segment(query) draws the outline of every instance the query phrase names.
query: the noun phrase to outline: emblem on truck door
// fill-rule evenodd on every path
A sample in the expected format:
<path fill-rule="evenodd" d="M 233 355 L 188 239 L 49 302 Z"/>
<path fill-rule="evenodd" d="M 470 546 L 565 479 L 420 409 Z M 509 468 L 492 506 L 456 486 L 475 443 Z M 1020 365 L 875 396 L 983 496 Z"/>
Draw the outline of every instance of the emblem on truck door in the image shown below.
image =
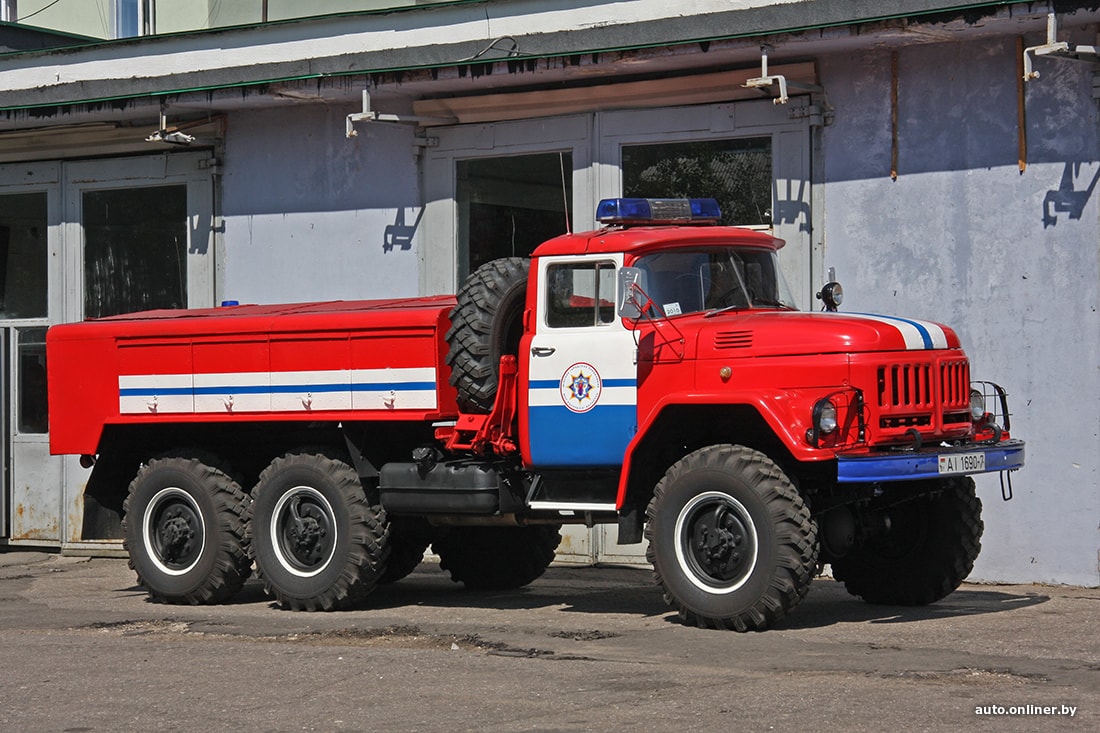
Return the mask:
<path fill-rule="evenodd" d="M 560 380 L 560 392 L 563 402 L 571 411 L 581 413 L 592 409 L 598 401 L 602 390 L 602 384 L 598 373 L 592 365 L 584 362 L 574 364 L 567 369 Z"/>

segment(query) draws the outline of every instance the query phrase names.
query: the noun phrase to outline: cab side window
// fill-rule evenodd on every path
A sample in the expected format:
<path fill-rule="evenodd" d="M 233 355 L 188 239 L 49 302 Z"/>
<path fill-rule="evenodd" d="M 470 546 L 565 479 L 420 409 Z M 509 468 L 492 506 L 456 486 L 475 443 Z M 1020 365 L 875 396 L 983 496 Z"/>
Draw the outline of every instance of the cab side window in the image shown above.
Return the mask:
<path fill-rule="evenodd" d="M 547 325 L 552 328 L 590 327 L 609 324 L 615 320 L 615 300 L 616 268 L 613 262 L 587 262 L 550 265 L 547 270 Z"/>

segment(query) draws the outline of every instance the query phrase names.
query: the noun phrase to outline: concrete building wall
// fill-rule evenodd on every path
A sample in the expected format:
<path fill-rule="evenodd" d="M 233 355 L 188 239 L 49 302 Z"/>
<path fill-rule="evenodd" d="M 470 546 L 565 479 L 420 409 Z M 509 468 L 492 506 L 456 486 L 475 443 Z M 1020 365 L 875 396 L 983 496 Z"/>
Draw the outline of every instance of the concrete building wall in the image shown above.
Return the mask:
<path fill-rule="evenodd" d="M 1026 84 L 1028 166 L 1021 174 L 1017 164 L 1016 38 L 902 48 L 898 55 L 898 180 L 891 180 L 891 55 L 881 51 L 821 58 L 820 75 L 837 115 L 824 134 L 825 207 L 814 218 L 825 230 L 826 261 L 845 285 L 845 310 L 907 314 L 955 326 L 971 358 L 973 377 L 999 382 L 1009 390 L 1013 432 L 1028 440 L 1028 466 L 1013 476 L 1015 499 L 1003 503 L 996 475 L 978 478 L 985 519 L 983 550 L 971 579 L 1097 585 L 1100 512 L 1100 267 L 1096 184 L 1100 177 L 1092 65 L 1061 61 L 1039 61 L 1040 79 Z"/>
<path fill-rule="evenodd" d="M 111 38 L 114 10 L 110 3 L 94 2 L 74 2 L 55 3 L 51 0 L 19 0 L 16 4 L 16 17 L 20 22 L 31 26 L 96 38 Z"/>
<path fill-rule="evenodd" d="M 382 298 L 416 296 L 419 286 L 417 228 L 422 210 L 412 127 L 382 124 L 362 125 L 357 138 L 345 138 L 345 115 L 355 110 L 322 106 L 232 114 L 227 133 L 222 188 L 224 275 L 217 297 L 252 303 L 295 302 L 314 300 Z"/>

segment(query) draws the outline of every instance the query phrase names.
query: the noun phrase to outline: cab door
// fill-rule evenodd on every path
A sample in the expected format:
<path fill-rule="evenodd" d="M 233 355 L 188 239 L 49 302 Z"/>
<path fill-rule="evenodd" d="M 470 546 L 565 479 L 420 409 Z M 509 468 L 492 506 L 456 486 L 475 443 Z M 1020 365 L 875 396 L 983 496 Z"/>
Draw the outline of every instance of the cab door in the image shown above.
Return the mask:
<path fill-rule="evenodd" d="M 622 263 L 620 255 L 582 257 L 551 257 L 536 259 L 538 291 L 532 333 L 524 338 L 522 353 L 528 379 L 521 419 L 525 460 L 530 467 L 549 468 L 609 467 L 622 465 L 625 449 L 637 431 L 637 389 L 636 346 L 633 334 L 616 314 L 616 273 Z"/>

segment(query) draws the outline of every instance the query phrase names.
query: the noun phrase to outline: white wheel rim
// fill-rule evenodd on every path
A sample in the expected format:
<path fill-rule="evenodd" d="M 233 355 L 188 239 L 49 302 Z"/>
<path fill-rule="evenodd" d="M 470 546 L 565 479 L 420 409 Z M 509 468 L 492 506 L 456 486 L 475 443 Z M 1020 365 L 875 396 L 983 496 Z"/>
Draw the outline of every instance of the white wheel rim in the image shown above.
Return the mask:
<path fill-rule="evenodd" d="M 329 538 L 327 555 L 323 561 L 314 568 L 306 569 L 292 559 L 284 552 L 283 539 L 283 526 L 284 512 L 291 511 L 291 502 L 305 497 L 319 505 L 335 530 L 335 514 L 329 501 L 313 487 L 301 485 L 284 492 L 276 504 L 272 513 L 269 529 L 271 546 L 278 562 L 286 572 L 301 578 L 312 578 L 324 571 L 330 564 L 336 549 L 336 537 Z"/>
<path fill-rule="evenodd" d="M 172 576 L 182 576 L 191 571 L 198 563 L 205 552 L 206 541 L 205 520 L 201 509 L 191 495 L 178 487 L 166 487 L 157 492 L 146 506 L 142 521 L 142 540 L 147 556 L 160 572 Z M 187 506 L 196 516 L 202 529 L 200 547 L 193 562 L 182 568 L 170 568 L 161 559 L 162 550 L 154 540 L 156 529 L 155 525 L 160 509 L 170 501 L 179 501 Z"/>
<path fill-rule="evenodd" d="M 676 559 L 682 574 L 698 589 L 713 595 L 727 595 L 740 589 L 752 576 L 758 560 L 759 544 L 756 528 L 748 511 L 742 503 L 725 492 L 715 491 L 707 491 L 694 496 L 680 511 L 676 519 L 674 530 L 674 543 Z M 741 521 L 747 531 L 751 551 L 744 571 L 736 581 L 726 585 L 721 585 L 706 583 L 700 576 L 695 562 L 690 559 L 685 551 L 685 535 L 688 523 L 701 505 L 718 502 L 726 505 L 740 516 Z"/>

